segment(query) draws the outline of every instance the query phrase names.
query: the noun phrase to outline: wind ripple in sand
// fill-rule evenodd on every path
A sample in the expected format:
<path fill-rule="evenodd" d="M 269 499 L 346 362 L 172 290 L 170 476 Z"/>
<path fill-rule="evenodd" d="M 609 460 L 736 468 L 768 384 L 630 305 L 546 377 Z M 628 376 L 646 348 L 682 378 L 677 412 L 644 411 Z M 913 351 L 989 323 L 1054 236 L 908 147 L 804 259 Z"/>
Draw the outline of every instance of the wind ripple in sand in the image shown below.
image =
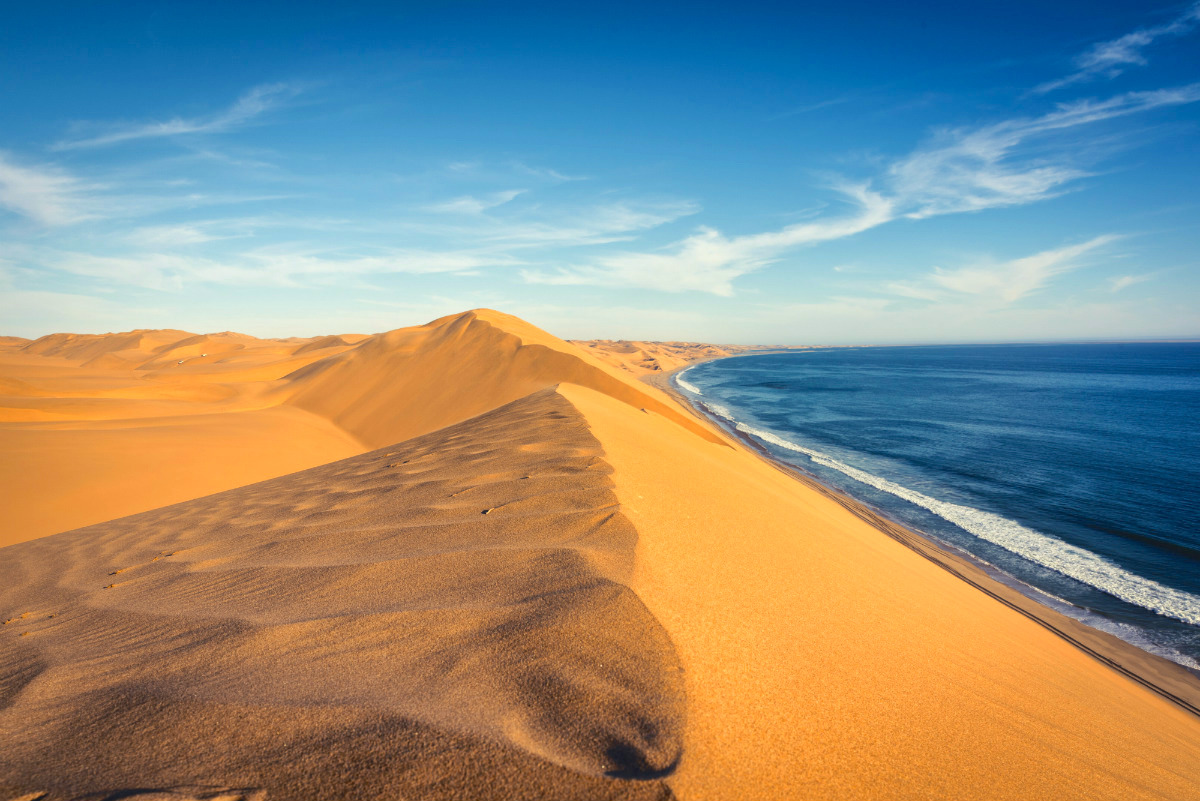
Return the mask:
<path fill-rule="evenodd" d="M 49 800 L 125 787 L 238 786 L 263 788 L 271 799 L 324 797 L 503 798 L 666 798 L 671 792 L 657 777 L 671 773 L 681 754 L 684 706 L 681 666 L 666 632 L 625 584 L 632 570 L 637 533 L 620 512 L 601 450 L 575 409 L 552 388 L 430 435 L 312 470 L 9 548 L 0 567 L 0 608 L 9 617 L 33 609 L 0 633 L 23 650 L 24 677 L 0 712 L 0 790 L 50 790 Z"/>

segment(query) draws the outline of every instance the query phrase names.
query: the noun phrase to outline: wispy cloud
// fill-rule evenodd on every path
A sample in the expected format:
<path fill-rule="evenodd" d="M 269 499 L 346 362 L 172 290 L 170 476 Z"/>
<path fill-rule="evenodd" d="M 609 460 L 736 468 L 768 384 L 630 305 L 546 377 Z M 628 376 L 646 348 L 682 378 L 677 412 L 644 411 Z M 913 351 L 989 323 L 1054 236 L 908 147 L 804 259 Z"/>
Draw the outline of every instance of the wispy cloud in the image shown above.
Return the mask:
<path fill-rule="evenodd" d="M 1111 79 L 1121 75 L 1129 66 L 1143 66 L 1148 62 L 1142 51 L 1160 38 L 1187 35 L 1200 24 L 1200 2 L 1196 2 L 1176 18 L 1162 25 L 1139 29 L 1113 40 L 1095 44 L 1075 59 L 1076 71 L 1062 78 L 1041 84 L 1032 91 L 1037 94 L 1043 94 L 1068 86 L 1093 80 L 1098 78 Z"/>
<path fill-rule="evenodd" d="M 675 292 L 701 291 L 727 297 L 733 293 L 733 280 L 779 260 L 787 251 L 801 246 L 848 237 L 901 218 L 915 219 L 1036 203 L 1060 195 L 1070 183 L 1092 174 L 1075 160 L 1082 141 L 1076 129 L 1162 107 L 1200 101 L 1200 83 L 1182 87 L 1124 94 L 1103 100 L 1085 100 L 1063 105 L 1041 116 L 1016 118 L 977 127 L 938 131 L 930 143 L 891 163 L 872 181 L 855 185 L 844 182 L 833 187 L 856 206 L 854 214 L 792 225 L 773 231 L 730 238 L 709 227 L 662 249 L 605 256 L 588 263 L 564 267 L 551 271 L 528 269 L 521 274 L 529 283 L 636 287 Z"/>
<path fill-rule="evenodd" d="M 87 187 L 79 180 L 62 169 L 51 166 L 28 166 L 15 163 L 4 153 L 0 151 L 0 207 L 44 225 L 53 226 L 64 225 L 80 221 L 91 216 L 84 210 Z"/>
<path fill-rule="evenodd" d="M 560 269 L 553 272 L 526 270 L 521 275 L 531 283 L 567 285 L 576 284 L 646 288 L 675 292 L 694 290 L 725 296 L 733 294 L 732 281 L 740 276 L 761 268 L 774 261 L 785 251 L 802 245 L 842 238 L 876 226 L 893 218 L 894 209 L 891 201 L 863 187 L 846 186 L 840 189 L 857 207 L 855 213 L 835 219 L 795 224 L 776 231 L 737 237 L 726 237 L 716 230 L 705 228 L 661 251 L 645 253 L 624 253 L 602 258 L 593 264 Z"/>
<path fill-rule="evenodd" d="M 913 218 L 1026 204 L 1057 196 L 1066 184 L 1088 175 L 1088 170 L 1072 162 L 1072 152 L 1078 150 L 1079 141 L 1065 141 L 1061 138 L 1078 128 L 1163 107 L 1200 102 L 1200 83 L 1181 87 L 1123 94 L 1103 100 L 1084 100 L 1062 105 L 1039 117 L 1012 119 L 980 127 L 940 131 L 931 143 L 890 166 L 886 178 L 907 217 Z M 1034 142 L 1050 145 L 1035 155 L 1025 155 L 1022 147 Z"/>
<path fill-rule="evenodd" d="M 570 175 L 551 168 L 535 166 L 519 161 L 512 161 L 512 168 L 518 172 L 545 179 L 557 182 L 566 182 L 583 181 L 588 180 L 588 176 L 578 175 Z"/>
<path fill-rule="evenodd" d="M 767 118 L 770 121 L 775 121 L 814 112 L 820 110 L 841 105 L 852 102 L 856 99 L 857 95 L 845 95 L 799 106 L 773 115 Z"/>
<path fill-rule="evenodd" d="M 111 126 L 107 131 L 96 135 L 63 140 L 55 144 L 52 149 L 65 150 L 106 146 L 137 140 L 185 135 L 222 133 L 244 126 L 265 113 L 278 108 L 303 90 L 299 85 L 287 83 L 277 83 L 254 87 L 244 94 L 228 108 L 210 115 L 192 118 L 177 117 L 164 121 Z"/>
<path fill-rule="evenodd" d="M 1116 293 L 1136 284 L 1150 280 L 1154 274 L 1142 274 L 1140 275 L 1128 275 L 1111 278 L 1108 281 L 1108 288 L 1110 292 Z"/>
<path fill-rule="evenodd" d="M 607 244 L 629 240 L 639 234 L 698 212 L 701 206 L 691 201 L 675 200 L 671 201 L 626 201 L 587 205 L 565 210 L 556 209 L 548 215 L 492 220 L 489 225 L 477 227 L 469 236 L 481 242 L 512 249 L 535 249 L 547 247 L 572 247 Z"/>
<path fill-rule="evenodd" d="M 248 235 L 245 231 L 240 233 L 218 232 L 213 225 L 203 222 L 168 225 L 144 226 L 131 230 L 126 237 L 130 243 L 140 248 L 174 248 L 195 245 Z"/>
<path fill-rule="evenodd" d="M 951 270 L 935 268 L 933 272 L 915 281 L 907 282 L 895 282 L 886 287 L 889 293 L 904 297 L 933 301 L 944 301 L 965 296 L 972 296 L 991 304 L 1011 304 L 1042 289 L 1055 277 L 1083 266 L 1086 256 L 1116 241 L 1119 237 L 1111 235 L 1103 235 L 1079 244 L 1044 251 L 1028 256 L 999 263 L 975 265 Z"/>
<path fill-rule="evenodd" d="M 440 213 L 476 215 L 481 214 L 487 210 L 506 204 L 525 192 L 522 188 L 491 193 L 481 196 L 468 195 L 428 206 L 427 210 Z"/>
<path fill-rule="evenodd" d="M 482 270 L 523 267 L 544 258 L 546 251 L 626 240 L 643 231 L 697 210 L 694 204 L 683 202 L 640 203 L 629 201 L 548 212 L 523 211 L 500 218 L 490 216 L 485 208 L 474 214 L 451 215 L 452 223 L 395 222 L 277 217 L 240 217 L 143 226 L 118 234 L 93 234 L 89 249 L 0 243 L 0 256 L 24 267 L 86 277 L 104 286 L 127 285 L 162 291 L 177 291 L 195 285 L 311 287 L 392 274 L 477 274 Z M 275 240 L 280 230 L 295 230 L 303 239 L 258 246 L 258 235 L 269 228 Z M 238 249 L 212 243 L 246 240 L 249 247 Z M 343 245 L 348 239 L 358 241 L 352 249 Z M 394 245 L 398 235 L 409 244 Z"/>
<path fill-rule="evenodd" d="M 395 224 L 398 229 L 410 234 L 445 241 L 460 247 L 465 243 L 477 247 L 510 252 L 607 244 L 629 240 L 646 231 L 698 212 L 700 206 L 687 200 L 656 201 L 646 200 L 627 200 L 608 203 L 545 207 L 535 203 L 506 215 L 498 213 L 504 204 L 493 206 L 497 214 L 486 208 L 477 214 L 439 215 L 433 219 L 408 219 Z"/>
<path fill-rule="evenodd" d="M 100 280 L 107 284 L 123 284 L 161 291 L 178 291 L 197 284 L 216 284 L 228 286 L 265 286 L 284 287 L 319 286 L 354 278 L 391 274 L 464 273 L 478 268 L 502 266 L 512 261 L 510 257 L 493 253 L 465 251 L 454 252 L 407 249 L 379 249 L 367 255 L 343 255 L 330 251 L 313 251 L 291 245 L 253 249 L 234 256 L 219 258 L 180 253 L 145 252 L 103 256 L 85 252 L 63 251 L 41 251 L 32 255 L 40 267 Z"/>

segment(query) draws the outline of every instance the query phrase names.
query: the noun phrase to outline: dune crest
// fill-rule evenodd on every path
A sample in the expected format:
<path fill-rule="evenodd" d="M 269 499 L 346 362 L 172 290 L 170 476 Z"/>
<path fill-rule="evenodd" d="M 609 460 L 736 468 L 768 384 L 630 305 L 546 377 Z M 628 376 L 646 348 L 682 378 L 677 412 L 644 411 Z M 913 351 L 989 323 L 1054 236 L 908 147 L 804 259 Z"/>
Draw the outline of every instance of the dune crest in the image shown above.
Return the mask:
<path fill-rule="evenodd" d="M 681 670 L 669 637 L 626 584 L 634 569 L 637 535 L 617 507 L 607 464 L 580 414 L 553 389 L 545 389 L 456 426 L 340 462 L 229 492 L 5 549 L 0 568 L 0 608 L 12 610 L 4 627 L 0 676 L 11 676 L 0 696 L 0 786 L 46 790 L 46 801 L 126 787 L 209 785 L 265 788 L 268 798 L 354 797 L 385 792 L 423 798 L 505 798 L 513 788 L 543 785 L 556 798 L 662 798 L 670 793 L 659 780 L 673 771 L 681 756 L 684 707 Z M 305 767 L 265 755 L 293 753 Z"/>
<path fill-rule="evenodd" d="M 401 329 L 374 336 L 351 350 L 306 366 L 288 377 L 287 402 L 329 419 L 364 443 L 377 447 L 442 428 L 549 386 L 566 383 L 590 387 L 630 405 L 656 412 L 707 441 L 723 444 L 723 439 L 669 402 L 659 391 L 631 380 L 566 343 L 512 316 L 490 310 L 476 310 L 438 319 L 425 326 Z"/>
<path fill-rule="evenodd" d="M 436 430 L 559 383 L 580 383 L 667 418 L 711 442 L 723 442 L 719 436 L 671 403 L 664 395 L 517 318 L 494 311 L 478 310 L 372 336 L 349 335 L 266 341 L 231 332 L 199 335 L 173 329 L 98 335 L 53 334 L 31 342 L 17 339 L 0 346 L 0 546 L 193 498 L 318 465 Z"/>

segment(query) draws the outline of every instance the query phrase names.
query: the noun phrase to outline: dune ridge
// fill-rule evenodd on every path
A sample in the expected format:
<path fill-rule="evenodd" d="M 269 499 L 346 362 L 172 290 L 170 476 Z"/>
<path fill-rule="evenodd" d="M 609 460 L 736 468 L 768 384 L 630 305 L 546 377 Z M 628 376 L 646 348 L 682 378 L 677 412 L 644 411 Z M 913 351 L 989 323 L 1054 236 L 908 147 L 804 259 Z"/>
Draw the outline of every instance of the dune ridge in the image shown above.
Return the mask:
<path fill-rule="evenodd" d="M 197 497 L 311 467 L 442 428 L 557 383 L 581 383 L 668 418 L 703 438 L 722 440 L 660 393 L 516 318 L 490 310 L 476 310 L 373 336 L 349 335 L 266 341 L 230 332 L 199 335 L 173 329 L 102 335 L 57 334 L 0 347 L 0 546 Z"/>
<path fill-rule="evenodd" d="M 724 443 L 722 438 L 671 403 L 654 388 L 628 380 L 592 357 L 512 316 L 489 310 L 478 310 L 438 319 L 425 326 L 397 330 L 373 337 L 354 349 L 311 364 L 288 376 L 287 403 L 320 414 L 368 445 L 380 446 L 452 424 L 550 385 L 567 383 L 591 387 L 635 407 L 658 413 L 705 440 Z"/>
<path fill-rule="evenodd" d="M 618 510 L 607 466 L 579 413 L 551 388 L 436 433 L 295 475 L 9 548 L 0 569 L 0 605 L 9 610 L 0 695 L 0 785 L 54 799 L 131 787 L 224 786 L 269 789 L 269 798 L 361 798 L 363 793 L 389 792 L 420 798 L 509 797 L 509 789 L 542 786 L 559 798 L 664 798 L 669 792 L 658 778 L 672 772 L 681 752 L 684 709 L 680 668 L 669 638 L 625 583 L 632 572 L 637 534 Z"/>
<path fill-rule="evenodd" d="M 308 361 L 228 400 L 323 421 L 368 446 L 390 437 L 408 437 L 332 464 L 0 550 L 0 737 L 16 746 L 0 755 L 0 787 L 10 794 L 49 792 L 49 800 L 127 788 L 208 787 L 275 798 L 412 797 L 439 798 L 1192 799 L 1200 782 L 1200 719 L 894 538 L 832 496 L 798 482 L 650 386 L 513 317 L 481 310 L 362 340 L 356 347 Z"/>

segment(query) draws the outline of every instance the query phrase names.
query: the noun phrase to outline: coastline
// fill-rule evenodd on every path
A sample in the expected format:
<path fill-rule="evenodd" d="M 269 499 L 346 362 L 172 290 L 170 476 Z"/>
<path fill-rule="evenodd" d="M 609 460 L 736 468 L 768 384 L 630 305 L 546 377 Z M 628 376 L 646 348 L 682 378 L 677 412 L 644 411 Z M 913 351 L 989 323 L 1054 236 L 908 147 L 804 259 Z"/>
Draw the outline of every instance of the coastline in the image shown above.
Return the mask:
<path fill-rule="evenodd" d="M 698 364 L 746 355 L 761 355 L 757 352 L 732 356 L 700 359 L 673 370 L 645 375 L 642 380 L 667 394 L 698 418 L 716 426 L 736 440 L 742 447 L 772 467 L 839 505 L 880 532 L 920 555 L 949 573 L 1049 631 L 1113 670 L 1200 718 L 1200 678 L 1183 666 L 1088 625 L 1036 600 L 993 576 L 977 561 L 893 520 L 862 502 L 821 482 L 798 468 L 776 459 L 757 441 L 740 431 L 732 430 L 696 407 L 675 385 L 672 377 Z"/>
<path fill-rule="evenodd" d="M 270 397 L 285 411 L 312 415 L 356 438 L 360 453 L 311 468 L 6 547 L 0 566 L 0 738 L 13 743 L 0 762 L 0 795 L 57 801 L 137 786 L 200 801 L 190 787 L 228 788 L 248 798 L 374 797 L 390 792 L 443 801 L 466 798 L 761 799 L 1095 798 L 1192 800 L 1200 780 L 1200 731 L 1188 682 L 1175 687 L 1134 649 L 1102 651 L 1041 610 L 1014 615 L 967 566 L 954 562 L 874 517 L 711 425 L 682 395 L 641 380 L 645 350 L 603 360 L 501 311 L 475 310 L 325 350 L 281 380 L 303 343 L 257 341 L 227 362 L 114 373 L 105 386 L 138 385 L 155 404 L 182 384 L 224 381 L 238 397 Z M 122 334 L 79 340 L 79 363 L 108 347 L 142 358 Z M 59 359 L 47 373 L 93 379 L 98 369 Z M 231 413 L 209 415 L 209 433 L 240 431 Z M 117 492 L 132 468 L 94 472 Z M 115 425 L 112 447 L 128 449 L 128 423 Z M 202 393 L 190 408 L 226 410 Z M 56 474 L 29 470 L 53 494 Z M 176 411 L 139 400 L 126 410 Z"/>

